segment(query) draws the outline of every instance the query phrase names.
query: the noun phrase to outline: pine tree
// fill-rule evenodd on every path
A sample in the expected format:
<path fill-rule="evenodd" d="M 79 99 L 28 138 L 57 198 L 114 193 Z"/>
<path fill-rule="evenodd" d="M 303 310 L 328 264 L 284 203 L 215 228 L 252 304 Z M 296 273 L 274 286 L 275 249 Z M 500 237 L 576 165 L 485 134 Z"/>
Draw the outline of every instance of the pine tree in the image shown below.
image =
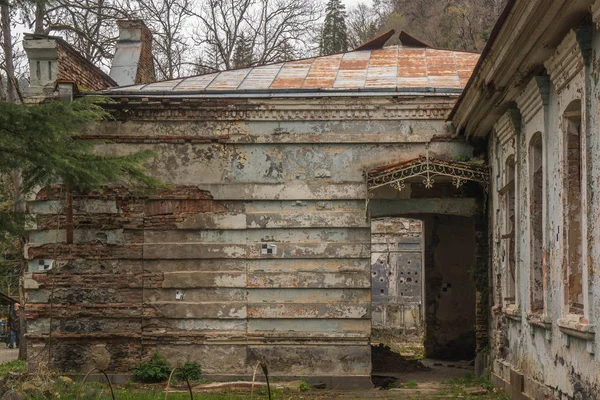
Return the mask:
<path fill-rule="evenodd" d="M 341 0 L 329 0 L 326 7 L 326 14 L 322 34 L 320 41 L 320 55 L 327 55 L 344 52 L 348 50 L 348 41 L 346 23 L 346 14 L 345 7 L 341 2 Z"/>
<path fill-rule="evenodd" d="M 252 41 L 243 33 L 239 36 L 234 52 L 232 66 L 234 69 L 247 67 L 253 64 L 254 61 L 252 45 Z"/>
<path fill-rule="evenodd" d="M 146 174 L 141 164 L 153 155 L 152 151 L 143 151 L 124 156 L 105 156 L 95 153 L 92 148 L 100 142 L 85 140 L 79 137 L 84 129 L 94 123 L 110 118 L 110 114 L 97 102 L 101 99 L 85 98 L 71 102 L 52 102 L 36 105 L 0 103 L 0 177 L 6 178 L 15 170 L 21 171 L 22 179 L 22 197 L 27 198 L 36 188 L 43 187 L 62 182 L 78 193 L 107 184 L 118 183 L 131 187 L 135 186 L 156 187 L 161 186 L 160 182 Z M 9 235 L 19 235 L 23 233 L 25 216 L 14 211 L 10 204 L 15 196 L 7 179 L 0 179 L 0 242 Z"/>

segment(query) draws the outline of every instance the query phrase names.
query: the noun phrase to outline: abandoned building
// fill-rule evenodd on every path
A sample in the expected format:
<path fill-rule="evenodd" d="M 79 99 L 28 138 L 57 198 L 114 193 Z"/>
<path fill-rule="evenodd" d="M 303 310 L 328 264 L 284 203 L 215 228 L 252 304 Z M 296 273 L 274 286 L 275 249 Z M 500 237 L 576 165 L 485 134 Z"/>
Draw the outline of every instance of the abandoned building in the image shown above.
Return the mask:
<path fill-rule="evenodd" d="M 147 168 L 170 187 L 156 193 L 138 194 L 117 185 L 68 198 L 60 187 L 41 190 L 27 204 L 35 219 L 25 251 L 30 267 L 25 279 L 28 356 L 32 367 L 38 357 L 48 357 L 56 368 L 85 371 L 95 366 L 115 375 L 128 374 L 136 363 L 157 349 L 172 362 L 199 361 L 205 374 L 225 380 L 249 375 L 258 360 L 267 364 L 272 375 L 282 378 L 300 377 L 345 387 L 370 386 L 372 328 L 387 326 L 424 336 L 425 357 L 447 359 L 476 359 L 476 370 L 490 369 L 493 382 L 515 398 L 600 399 L 600 364 L 594 327 L 600 308 L 600 200 L 597 193 L 600 187 L 600 0 L 510 0 L 482 55 L 432 48 L 401 33 L 399 46 L 386 46 L 387 34 L 346 53 L 158 82 L 154 78 L 150 33 L 141 21 L 123 21 L 110 75 L 87 62 L 59 37 L 28 35 L 24 42 L 32 70 L 28 101 L 69 100 L 81 96 L 102 94 L 115 100 L 107 105 L 116 119 L 89 127 L 85 137 L 106 141 L 97 151 L 118 155 L 151 148 L 158 156 Z"/>

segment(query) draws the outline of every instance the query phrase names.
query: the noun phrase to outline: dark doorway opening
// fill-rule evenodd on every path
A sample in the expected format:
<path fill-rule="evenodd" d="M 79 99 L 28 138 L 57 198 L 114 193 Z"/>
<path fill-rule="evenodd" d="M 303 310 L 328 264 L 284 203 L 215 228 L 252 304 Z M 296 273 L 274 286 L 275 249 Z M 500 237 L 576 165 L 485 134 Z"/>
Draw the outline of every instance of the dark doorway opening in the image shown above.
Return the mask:
<path fill-rule="evenodd" d="M 487 288 L 488 276 L 487 229 L 484 206 L 488 175 L 479 165 L 464 163 L 436 161 L 425 158 L 372 171 L 369 174 L 369 211 L 372 223 L 372 334 L 373 354 L 373 373 L 378 375 L 395 374 L 402 381 L 414 376 L 415 380 L 446 380 L 474 372 L 485 356 L 484 350 L 487 346 Z M 404 292 L 399 289 L 401 265 L 408 262 L 421 264 L 417 274 L 420 285 L 417 294 L 420 320 L 409 329 L 405 319 L 391 318 L 391 300 Z M 399 237 L 398 232 L 394 243 L 393 221 L 409 221 L 420 228 L 420 238 L 412 241 Z M 395 358 L 379 346 L 381 342 L 401 357 L 392 363 L 380 360 L 383 353 Z M 419 362 L 408 368 L 385 371 L 389 364 L 402 364 L 402 360 Z M 413 259 L 400 252 L 400 238 L 413 247 Z M 415 352 L 411 346 L 416 336 L 421 343 L 419 352 Z M 452 176 L 457 170 L 470 171 L 471 175 Z M 394 248 L 395 257 L 386 247 Z M 416 277 L 410 270 L 413 283 Z M 381 335 L 382 328 L 387 335 Z"/>

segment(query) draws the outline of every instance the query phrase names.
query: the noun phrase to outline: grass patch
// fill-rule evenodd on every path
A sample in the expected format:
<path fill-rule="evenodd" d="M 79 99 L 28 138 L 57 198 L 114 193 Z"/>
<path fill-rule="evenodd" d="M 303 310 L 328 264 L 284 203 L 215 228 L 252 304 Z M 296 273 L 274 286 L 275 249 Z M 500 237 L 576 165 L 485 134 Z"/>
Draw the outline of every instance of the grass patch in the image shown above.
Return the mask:
<path fill-rule="evenodd" d="M 418 383 L 414 380 L 410 380 L 403 384 L 402 383 L 402 387 L 406 388 L 413 389 L 418 387 Z"/>
<path fill-rule="evenodd" d="M 150 384 L 142 385 L 138 383 L 130 383 L 114 387 L 115 398 L 119 400 L 165 400 L 164 384 Z M 75 400 L 77 395 L 80 383 L 65 384 L 58 381 L 53 387 L 46 390 L 42 393 L 26 393 L 24 399 L 29 400 L 46 400 L 51 397 L 63 400 Z M 194 392 L 194 400 L 248 400 L 250 396 L 250 391 L 223 390 L 218 392 Z M 112 400 L 108 386 L 104 383 L 90 382 L 83 385 L 81 398 L 88 400 Z M 271 389 L 273 400 L 305 399 L 307 400 L 328 398 L 318 394 L 312 395 L 305 392 L 301 393 L 288 389 Z M 186 388 L 180 386 L 176 388 L 170 388 L 168 400 L 186 400 L 190 398 Z M 266 388 L 256 388 L 254 392 L 254 400 L 265 400 L 269 398 Z"/>
<path fill-rule="evenodd" d="M 502 392 L 494 388 L 489 376 L 485 374 L 480 377 L 475 377 L 475 374 L 469 373 L 462 377 L 449 380 L 447 383 L 448 387 L 442 391 L 442 394 L 450 395 L 454 398 L 461 398 L 469 400 L 473 399 L 500 400 L 508 400 L 508 397 Z M 480 394 L 470 394 L 468 390 L 470 388 L 474 388 L 479 387 L 487 390 L 488 394 L 484 396 Z"/>
<path fill-rule="evenodd" d="M 488 390 L 492 390 L 494 388 L 492 383 L 488 376 L 485 374 L 479 377 L 475 377 L 475 374 L 470 373 L 461 378 L 456 378 L 447 382 L 451 385 L 467 387 L 472 387 L 479 386 L 484 388 Z"/>
<path fill-rule="evenodd" d="M 1 364 L 0 365 L 0 377 L 6 376 L 10 371 L 14 372 L 23 373 L 27 372 L 27 366 L 26 361 L 15 360 L 17 361 L 12 361 Z"/>

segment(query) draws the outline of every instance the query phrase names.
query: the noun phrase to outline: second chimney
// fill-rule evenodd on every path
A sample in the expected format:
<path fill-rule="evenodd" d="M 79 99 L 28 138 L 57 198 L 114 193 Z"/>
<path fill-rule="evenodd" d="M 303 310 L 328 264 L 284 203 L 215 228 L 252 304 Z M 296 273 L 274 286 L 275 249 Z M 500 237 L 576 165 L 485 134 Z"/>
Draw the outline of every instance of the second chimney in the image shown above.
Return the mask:
<path fill-rule="evenodd" d="M 152 34 L 142 20 L 121 20 L 116 22 L 119 29 L 119 36 L 116 45 L 116 49 L 110 72 L 110 76 L 121 86 L 150 83 L 156 81 L 152 51 Z"/>

